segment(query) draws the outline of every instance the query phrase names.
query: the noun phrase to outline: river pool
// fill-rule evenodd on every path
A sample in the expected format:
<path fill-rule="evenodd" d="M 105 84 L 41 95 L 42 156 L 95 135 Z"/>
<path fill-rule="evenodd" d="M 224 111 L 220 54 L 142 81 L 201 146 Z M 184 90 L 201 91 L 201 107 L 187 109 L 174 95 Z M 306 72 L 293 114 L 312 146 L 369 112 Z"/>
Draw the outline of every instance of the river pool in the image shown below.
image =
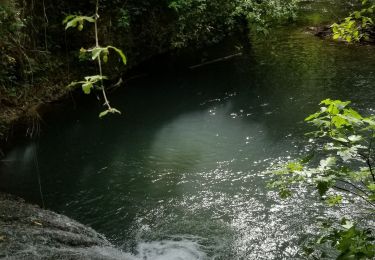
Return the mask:
<path fill-rule="evenodd" d="M 290 199 L 281 202 L 276 192 L 265 188 L 270 178 L 268 170 L 273 164 L 303 155 L 312 147 L 304 135 L 309 128 L 302 120 L 317 109 L 319 101 L 326 98 L 352 100 L 355 107 L 365 113 L 375 113 L 375 48 L 371 46 L 354 46 L 317 38 L 306 30 L 307 21 L 312 25 L 324 23 L 324 17 L 332 17 L 331 11 L 321 8 L 314 12 L 305 5 L 305 21 L 288 27 L 277 29 L 268 40 L 253 40 L 251 51 L 230 60 L 175 74 L 169 70 L 130 81 L 111 96 L 112 103 L 124 113 L 100 121 L 97 116 L 100 109 L 96 103 L 89 102 L 66 107 L 41 123 L 42 132 L 36 140 L 17 143 L 0 165 L 0 189 L 22 196 L 29 201 L 41 204 L 39 185 L 40 181 L 46 208 L 65 214 L 103 233 L 115 244 L 138 259 L 297 259 L 301 257 L 299 245 L 316 232 L 316 220 L 325 215 L 334 216 L 334 211 L 323 209 L 316 195 L 301 189 Z"/>

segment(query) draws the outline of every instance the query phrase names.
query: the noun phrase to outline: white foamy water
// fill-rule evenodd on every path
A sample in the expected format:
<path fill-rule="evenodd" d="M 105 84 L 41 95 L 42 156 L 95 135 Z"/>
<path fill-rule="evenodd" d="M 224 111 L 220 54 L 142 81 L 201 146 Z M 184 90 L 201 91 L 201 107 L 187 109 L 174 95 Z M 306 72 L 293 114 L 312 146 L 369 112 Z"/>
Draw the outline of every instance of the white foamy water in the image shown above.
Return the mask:
<path fill-rule="evenodd" d="M 139 259 L 156 260 L 198 260 L 205 259 L 206 257 L 205 253 L 199 250 L 199 245 L 195 242 L 190 241 L 186 240 L 179 241 L 175 241 L 163 240 L 165 241 L 151 242 L 143 242 L 138 245 L 137 250 L 139 253 Z"/>
<path fill-rule="evenodd" d="M 175 241 L 171 240 L 161 240 L 163 241 L 144 242 L 140 242 L 137 247 L 136 251 L 138 252 L 134 257 L 134 259 L 151 260 L 200 260 L 207 259 L 206 254 L 200 250 L 199 245 L 197 242 L 186 240 Z"/>

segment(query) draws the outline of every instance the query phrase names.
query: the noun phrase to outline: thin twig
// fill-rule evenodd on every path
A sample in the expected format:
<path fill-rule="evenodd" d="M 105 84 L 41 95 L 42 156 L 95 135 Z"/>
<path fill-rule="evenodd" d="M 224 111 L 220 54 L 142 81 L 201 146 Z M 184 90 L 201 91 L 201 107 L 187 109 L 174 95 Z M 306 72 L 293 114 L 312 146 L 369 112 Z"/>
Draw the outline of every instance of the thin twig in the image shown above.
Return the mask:
<path fill-rule="evenodd" d="M 43 7 L 44 17 L 45 21 L 44 26 L 44 34 L 45 48 L 46 52 L 48 49 L 47 34 L 47 28 L 49 21 L 47 16 L 45 4 L 45 0 L 42 1 Z"/>
<path fill-rule="evenodd" d="M 360 191 L 367 196 L 368 196 L 367 192 L 357 186 L 350 182 L 342 179 L 336 179 L 334 180 L 339 181 L 347 184 L 353 187 L 359 191 Z"/>
<path fill-rule="evenodd" d="M 375 204 L 374 204 L 367 199 L 361 195 L 349 190 L 347 190 L 347 189 L 336 186 L 332 187 L 335 188 L 335 189 L 350 193 L 361 198 L 368 203 L 373 207 L 375 207 Z"/>
<path fill-rule="evenodd" d="M 373 182 L 375 182 L 375 175 L 373 171 L 370 159 L 371 157 L 372 146 L 374 131 L 372 131 L 371 136 L 370 142 L 368 150 L 368 157 L 366 161 L 367 165 L 369 166 L 370 172 L 372 176 Z"/>
<path fill-rule="evenodd" d="M 100 54 L 98 57 L 98 63 L 100 78 L 101 87 L 104 100 L 105 103 L 104 104 L 109 108 L 107 109 L 112 109 L 108 100 L 105 89 L 103 81 L 103 77 L 101 59 Z M 96 1 L 95 18 L 95 35 L 96 47 L 99 48 L 100 48 L 99 42 L 98 31 L 98 22 L 97 22 L 99 18 L 99 0 Z"/>

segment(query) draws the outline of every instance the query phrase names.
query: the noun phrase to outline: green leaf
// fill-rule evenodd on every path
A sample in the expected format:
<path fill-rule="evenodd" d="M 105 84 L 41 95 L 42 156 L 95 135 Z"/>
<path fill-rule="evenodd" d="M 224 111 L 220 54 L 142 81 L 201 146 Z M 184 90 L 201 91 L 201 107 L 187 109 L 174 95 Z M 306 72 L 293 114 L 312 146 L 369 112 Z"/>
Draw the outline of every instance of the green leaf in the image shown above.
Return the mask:
<path fill-rule="evenodd" d="M 93 76 L 87 76 L 83 79 L 85 79 L 85 81 L 81 81 L 75 82 L 70 83 L 67 87 L 71 88 L 77 85 L 81 85 L 82 89 L 85 94 L 90 94 L 92 89 L 93 88 L 95 83 L 99 82 L 104 79 L 108 79 L 107 78 L 106 76 L 95 75 Z"/>
<path fill-rule="evenodd" d="M 107 48 L 113 49 L 114 50 L 118 53 L 121 58 L 123 63 L 126 65 L 127 61 L 126 57 L 123 52 L 119 49 L 113 46 L 108 46 Z"/>
<path fill-rule="evenodd" d="M 357 147 L 355 146 L 349 148 L 345 148 L 337 152 L 337 156 L 338 154 L 342 159 L 345 162 L 352 159 L 356 158 L 357 155 L 358 157 Z"/>
<path fill-rule="evenodd" d="M 100 55 L 104 48 L 98 47 L 96 47 L 91 50 L 92 54 L 92 60 L 93 60 L 97 59 Z"/>
<path fill-rule="evenodd" d="M 82 25 L 84 21 L 92 23 L 96 22 L 94 21 L 96 20 L 92 17 L 86 16 L 68 15 L 63 21 L 63 24 L 66 24 L 65 30 L 72 27 L 77 27 L 78 24 Z"/>
<path fill-rule="evenodd" d="M 126 57 L 123 52 L 119 49 L 115 47 L 111 46 L 106 46 L 108 47 L 96 47 L 90 50 L 88 50 L 92 52 L 92 60 L 94 60 L 100 57 L 101 53 L 104 53 L 104 55 L 108 56 L 108 50 L 111 49 L 117 52 L 118 54 L 121 58 L 122 62 L 126 65 L 127 62 Z"/>
<path fill-rule="evenodd" d="M 336 163 L 337 159 L 335 157 L 331 156 L 332 157 L 329 157 L 320 161 L 320 167 L 323 168 L 329 168 L 335 165 L 336 165 Z"/>
<path fill-rule="evenodd" d="M 331 138 L 334 140 L 344 143 L 348 143 L 349 141 L 346 139 L 342 137 L 336 136 L 331 135 Z"/>
<path fill-rule="evenodd" d="M 359 120 L 363 119 L 363 117 L 356 111 L 350 108 L 349 109 L 345 109 L 344 114 L 344 115 L 352 117 Z"/>
<path fill-rule="evenodd" d="M 75 27 L 76 27 L 78 23 L 80 20 L 77 18 L 75 18 L 73 19 L 68 22 L 67 23 L 65 29 L 66 31 L 68 28 Z"/>
<path fill-rule="evenodd" d="M 112 108 L 111 107 L 110 112 L 113 113 L 121 114 L 122 113 L 118 110 L 114 108 Z"/>
<path fill-rule="evenodd" d="M 73 81 L 75 82 L 71 82 L 69 85 L 65 86 L 69 89 L 71 89 L 77 85 L 83 83 L 81 82 Z"/>
<path fill-rule="evenodd" d="M 110 113 L 114 114 L 116 113 L 120 114 L 122 113 L 118 110 L 114 108 L 109 108 L 111 109 L 108 109 L 104 111 L 99 114 L 99 118 L 102 118 Z"/>
<path fill-rule="evenodd" d="M 345 223 L 342 224 L 342 227 L 346 229 L 351 229 L 354 225 L 354 223 L 348 220 L 346 220 Z"/>
<path fill-rule="evenodd" d="M 109 110 L 106 110 L 104 111 L 99 114 L 99 118 L 101 118 L 105 116 L 109 113 Z"/>
<path fill-rule="evenodd" d="M 91 23 L 95 23 L 95 19 L 93 17 L 83 16 L 82 15 L 82 19 L 86 21 Z"/>
<path fill-rule="evenodd" d="M 329 182 L 325 181 L 318 181 L 316 186 L 318 190 L 320 196 L 324 196 L 329 189 L 331 185 L 330 184 Z"/>
<path fill-rule="evenodd" d="M 328 110 L 327 110 L 329 114 L 334 115 L 340 114 L 339 113 L 340 111 L 338 106 L 334 103 L 330 105 L 329 104 Z"/>
<path fill-rule="evenodd" d="M 279 196 L 283 199 L 285 199 L 291 196 L 292 194 L 291 190 L 286 188 L 283 188 L 279 190 Z"/>
<path fill-rule="evenodd" d="M 367 186 L 370 191 L 375 192 L 375 183 L 373 183 Z"/>
<path fill-rule="evenodd" d="M 348 24 L 348 28 L 351 28 L 355 25 L 355 21 L 350 21 Z"/>
<path fill-rule="evenodd" d="M 308 116 L 308 117 L 303 120 L 307 121 L 312 121 L 310 120 L 315 119 L 321 115 L 322 114 L 318 112 L 313 114 L 312 114 Z"/>
<path fill-rule="evenodd" d="M 66 16 L 62 23 L 65 24 L 70 20 L 74 18 L 75 17 L 77 16 L 73 15 L 69 15 L 67 16 Z"/>
<path fill-rule="evenodd" d="M 375 126 L 375 120 L 374 122 L 373 118 L 364 118 L 363 121 L 364 122 L 370 125 L 371 126 Z"/>
<path fill-rule="evenodd" d="M 355 13 L 354 11 L 352 15 L 357 19 L 361 18 L 362 14 L 361 16 L 361 12 L 357 11 L 355 11 Z"/>
<path fill-rule="evenodd" d="M 287 167 L 288 171 L 292 173 L 297 171 L 301 171 L 303 168 L 303 166 L 298 162 L 289 162 L 287 165 Z"/>
<path fill-rule="evenodd" d="M 364 138 L 362 136 L 356 135 L 352 135 L 347 138 L 352 142 L 358 142 L 362 140 Z"/>
<path fill-rule="evenodd" d="M 339 116 L 335 116 L 333 117 L 331 122 L 333 123 L 336 128 L 340 128 L 345 125 L 348 125 L 348 121 L 343 118 Z"/>
<path fill-rule="evenodd" d="M 334 206 L 341 203 L 342 201 L 342 196 L 340 195 L 336 195 L 334 196 L 330 196 L 326 199 L 326 203 L 327 202 L 329 206 Z"/>
<path fill-rule="evenodd" d="M 87 83 L 88 81 L 94 84 L 95 83 L 101 80 L 106 79 L 108 78 L 105 76 L 95 75 L 93 76 L 86 76 L 85 79 Z"/>
<path fill-rule="evenodd" d="M 332 100 L 328 98 L 329 99 L 322 100 L 320 103 L 320 105 L 324 105 L 322 104 L 327 105 L 331 105 L 333 102 L 333 100 Z"/>
<path fill-rule="evenodd" d="M 87 83 L 82 84 L 82 89 L 85 94 L 90 94 L 91 92 L 92 87 L 93 89 L 93 84 L 91 82 L 87 82 Z"/>

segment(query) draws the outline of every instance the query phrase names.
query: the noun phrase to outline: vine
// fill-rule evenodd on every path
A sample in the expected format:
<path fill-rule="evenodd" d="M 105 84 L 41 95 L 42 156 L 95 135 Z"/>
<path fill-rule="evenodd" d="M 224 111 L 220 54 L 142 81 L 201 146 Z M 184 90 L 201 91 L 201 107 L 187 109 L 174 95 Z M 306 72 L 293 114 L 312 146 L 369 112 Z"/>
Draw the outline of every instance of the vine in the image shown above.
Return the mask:
<path fill-rule="evenodd" d="M 95 32 L 95 47 L 87 49 L 81 48 L 80 53 L 91 53 L 92 60 L 96 60 L 97 62 L 99 73 L 98 75 L 86 76 L 83 81 L 74 81 L 67 86 L 70 88 L 80 85 L 82 89 L 85 94 L 90 94 L 93 89 L 97 89 L 101 90 L 104 101 L 104 106 L 107 108 L 99 114 L 100 119 L 110 113 L 114 114 L 115 113 L 121 114 L 121 112 L 115 108 L 110 105 L 105 88 L 104 81 L 108 78 L 103 75 L 103 63 L 107 63 L 110 51 L 110 50 L 116 52 L 120 57 L 123 64 L 126 65 L 127 62 L 126 57 L 123 52 L 119 49 L 113 46 L 108 46 L 104 47 L 100 46 L 99 41 L 98 25 L 99 15 L 99 0 L 96 0 L 95 14 L 91 16 L 69 15 L 64 19 L 63 24 L 66 24 L 65 29 L 76 28 L 80 31 L 83 31 L 85 22 L 92 23 L 94 24 Z"/>

